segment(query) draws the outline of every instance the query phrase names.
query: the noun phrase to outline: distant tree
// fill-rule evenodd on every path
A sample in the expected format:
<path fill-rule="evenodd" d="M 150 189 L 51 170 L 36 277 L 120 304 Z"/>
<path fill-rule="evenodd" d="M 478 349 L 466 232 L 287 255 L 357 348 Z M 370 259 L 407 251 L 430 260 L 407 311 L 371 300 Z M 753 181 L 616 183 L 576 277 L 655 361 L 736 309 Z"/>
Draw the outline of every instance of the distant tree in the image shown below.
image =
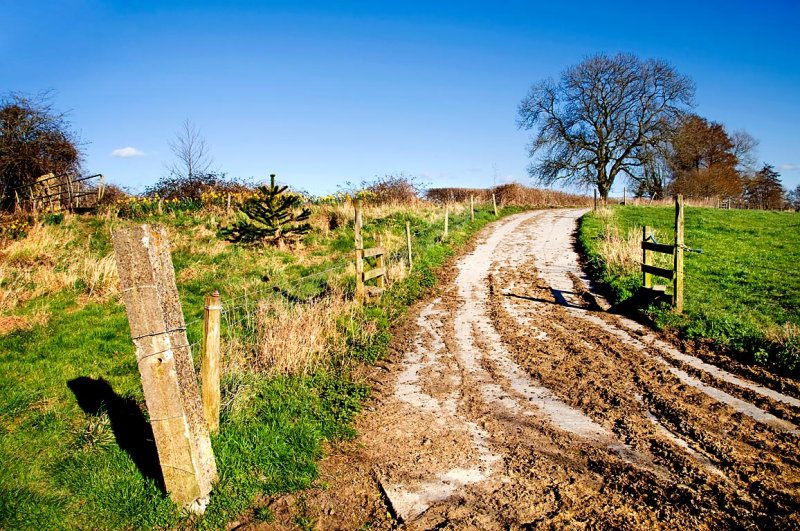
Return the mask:
<path fill-rule="evenodd" d="M 36 96 L 26 96 L 15 92 L 4 97 L 0 102 L 0 208 L 7 210 L 14 207 L 15 199 L 15 190 L 21 186 L 35 183 L 40 176 L 50 173 L 58 175 L 79 172 L 81 159 L 80 143 L 64 113 L 54 111 L 48 93 L 43 93 Z"/>
<path fill-rule="evenodd" d="M 671 133 L 658 141 L 636 150 L 641 169 L 641 175 L 634 178 L 629 177 L 635 197 L 664 198 L 667 183 L 671 176 L 671 169 L 669 163 L 672 151 L 671 139 L 673 135 Z"/>
<path fill-rule="evenodd" d="M 168 168 L 171 177 L 183 180 L 191 180 L 201 176 L 210 174 L 210 168 L 213 160 L 210 155 L 208 146 L 204 137 L 196 126 L 190 120 L 185 119 L 169 146 L 175 158 Z"/>
<path fill-rule="evenodd" d="M 221 230 L 222 234 L 233 242 L 250 243 L 267 243 L 280 246 L 285 241 L 294 239 L 305 234 L 311 230 L 311 225 L 306 222 L 311 214 L 311 210 L 303 205 L 304 201 L 303 197 L 295 193 L 287 193 L 288 186 L 279 186 L 275 184 L 275 175 L 271 174 L 270 186 L 262 186 L 257 189 L 259 195 L 245 201 L 238 213 L 239 219 Z"/>
<path fill-rule="evenodd" d="M 759 142 L 746 131 L 742 130 L 738 130 L 730 134 L 730 139 L 733 145 L 733 153 L 737 159 L 737 171 L 743 176 L 752 174 L 756 172 L 757 156 L 756 150 Z"/>
<path fill-rule="evenodd" d="M 795 188 L 787 193 L 787 197 L 790 207 L 796 211 L 800 211 L 800 183 Z"/>
<path fill-rule="evenodd" d="M 752 208 L 764 209 L 768 210 L 775 209 L 782 209 L 784 205 L 784 190 L 780 179 L 780 175 L 770 164 L 764 164 L 762 168 L 754 174 L 752 178 L 748 179 L 745 183 L 745 190 L 744 195 L 748 205 Z"/>
<path fill-rule="evenodd" d="M 673 175 L 671 186 L 672 191 L 690 197 L 738 196 L 742 190 L 742 183 L 737 167 L 739 161 L 735 153 L 735 145 L 721 124 L 709 121 L 699 116 L 691 114 L 683 117 L 677 130 L 672 139 L 672 149 L 670 163 Z"/>
<path fill-rule="evenodd" d="M 694 93 L 693 83 L 688 77 L 681 75 L 665 61 L 653 59 L 643 61 L 631 54 L 619 54 L 612 57 L 600 54 L 588 58 L 562 73 L 558 82 L 546 80 L 533 86 L 518 107 L 518 124 L 520 128 L 536 131 L 528 152 L 530 157 L 537 160 L 529 167 L 529 174 L 541 184 L 551 184 L 560 181 L 596 187 L 602 200 L 606 200 L 617 175 L 625 174 L 634 179 L 643 179 L 642 152 L 662 140 L 670 131 L 670 127 L 692 102 Z"/>

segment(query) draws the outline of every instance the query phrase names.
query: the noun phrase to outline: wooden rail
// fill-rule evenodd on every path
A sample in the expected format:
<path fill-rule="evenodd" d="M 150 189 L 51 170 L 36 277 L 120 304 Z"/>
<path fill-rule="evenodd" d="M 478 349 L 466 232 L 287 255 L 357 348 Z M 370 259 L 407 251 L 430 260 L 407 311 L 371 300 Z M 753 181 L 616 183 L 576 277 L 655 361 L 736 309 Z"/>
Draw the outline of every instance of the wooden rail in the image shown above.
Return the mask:
<path fill-rule="evenodd" d="M 104 176 L 100 174 L 77 177 L 67 174 L 48 174 L 40 177 L 35 182 L 23 185 L 14 189 L 17 210 L 27 205 L 35 213 L 41 210 L 48 209 L 52 212 L 64 210 L 74 211 L 89 210 L 95 207 L 102 198 L 104 193 Z"/>
<path fill-rule="evenodd" d="M 648 250 L 660 253 L 667 254 L 673 254 L 674 249 L 674 245 L 662 244 L 644 240 L 641 246 L 643 250 Z M 645 239 L 647 236 L 645 233 Z"/>
<path fill-rule="evenodd" d="M 384 247 L 380 246 L 363 250 L 363 257 L 365 258 L 383 255 L 386 254 Z"/>
<path fill-rule="evenodd" d="M 380 277 L 386 275 L 386 269 L 383 267 L 377 267 L 363 273 L 363 281 L 365 282 L 374 278 Z"/>
<path fill-rule="evenodd" d="M 674 271 L 671 269 L 662 268 L 646 264 L 642 264 L 641 271 L 647 274 L 653 275 L 670 280 L 673 280 L 674 276 Z"/>

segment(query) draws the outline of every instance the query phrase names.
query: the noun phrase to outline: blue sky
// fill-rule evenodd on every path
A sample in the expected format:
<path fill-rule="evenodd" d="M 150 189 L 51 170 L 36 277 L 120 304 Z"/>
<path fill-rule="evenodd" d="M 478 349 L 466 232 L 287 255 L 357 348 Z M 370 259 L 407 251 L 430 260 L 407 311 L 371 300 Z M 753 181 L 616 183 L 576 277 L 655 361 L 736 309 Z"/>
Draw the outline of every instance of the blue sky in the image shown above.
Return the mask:
<path fill-rule="evenodd" d="M 93 2 L 89 1 L 29 2 L 1 0 L 0 5 L 0 92 L 53 90 L 55 107 L 69 111 L 72 123 L 86 142 L 86 171 L 103 173 L 112 181 L 138 190 L 165 174 L 171 155 L 168 144 L 185 118 L 192 120 L 207 138 L 216 169 L 238 177 L 262 179 L 274 171 L 282 181 L 317 194 L 334 192 L 338 185 L 402 171 L 434 186 L 485 186 L 503 180 L 527 181 L 526 132 L 516 130 L 516 107 L 532 83 L 553 76 L 590 54 L 625 52 L 666 59 L 697 82 L 697 114 L 724 123 L 729 130 L 745 129 L 760 141 L 759 160 L 776 166 L 786 186 L 800 185 L 800 46 L 796 37 L 800 14 L 800 3 L 792 1 L 735 2 L 467 2 L 347 2 Z M 113 151 L 133 147 L 137 156 L 112 156 Z"/>

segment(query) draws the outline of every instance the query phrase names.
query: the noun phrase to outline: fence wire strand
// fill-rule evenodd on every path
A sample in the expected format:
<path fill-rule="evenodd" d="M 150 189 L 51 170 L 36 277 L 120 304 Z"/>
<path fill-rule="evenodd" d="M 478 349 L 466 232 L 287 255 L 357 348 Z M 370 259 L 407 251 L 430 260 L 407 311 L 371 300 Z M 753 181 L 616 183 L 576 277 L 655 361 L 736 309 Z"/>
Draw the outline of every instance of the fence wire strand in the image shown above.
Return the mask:
<path fill-rule="evenodd" d="M 263 311 L 272 312 L 271 301 L 279 301 L 288 308 L 308 304 L 332 302 L 329 287 L 320 286 L 320 292 L 304 300 L 290 292 L 292 287 L 315 278 L 325 277 L 337 271 L 341 271 L 353 266 L 353 252 L 349 252 L 343 258 L 322 270 L 288 280 L 277 280 L 267 285 L 221 300 L 222 308 L 220 312 L 222 340 L 231 354 L 237 356 L 246 363 L 264 363 L 266 331 L 262 329 L 264 322 L 259 305 L 263 303 L 267 304 Z M 385 244 L 384 265 L 387 270 L 400 264 L 408 265 L 408 251 L 405 240 L 404 227 L 392 227 L 392 232 L 400 230 L 402 241 L 397 247 L 390 247 Z M 435 220 L 426 228 L 412 230 L 412 239 L 416 240 L 438 235 L 443 231 L 443 217 Z M 449 231 L 454 232 L 459 231 L 471 224 L 468 207 L 465 212 L 456 215 L 451 212 L 449 218 Z M 187 327 L 202 321 L 204 316 L 187 323 Z M 421 255 L 413 244 L 412 258 Z M 348 312 L 350 323 L 345 326 L 352 327 L 353 312 Z"/>

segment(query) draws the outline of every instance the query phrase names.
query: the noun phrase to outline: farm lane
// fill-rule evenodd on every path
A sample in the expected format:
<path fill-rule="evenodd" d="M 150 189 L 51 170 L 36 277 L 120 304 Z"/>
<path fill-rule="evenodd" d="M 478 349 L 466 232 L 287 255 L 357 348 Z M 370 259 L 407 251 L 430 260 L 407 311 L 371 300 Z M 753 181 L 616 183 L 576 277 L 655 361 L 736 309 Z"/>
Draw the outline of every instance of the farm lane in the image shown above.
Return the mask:
<path fill-rule="evenodd" d="M 389 521 L 375 517 L 389 509 L 408 529 L 469 528 L 492 529 L 580 526 L 637 529 L 672 528 L 798 528 L 800 499 L 800 406 L 796 396 L 789 396 L 726 371 L 679 350 L 639 324 L 621 316 L 594 310 L 584 292 L 592 289 L 579 266 L 572 239 L 580 210 L 547 210 L 519 214 L 494 223 L 483 231 L 472 251 L 460 258 L 436 299 L 420 304 L 395 340 L 396 356 L 382 367 L 370 406 L 357 425 L 361 435 L 355 447 L 323 466 L 323 477 L 332 488 L 311 493 L 303 504 L 320 508 L 315 518 L 322 528 L 354 528 L 372 519 L 373 528 L 392 527 Z"/>

